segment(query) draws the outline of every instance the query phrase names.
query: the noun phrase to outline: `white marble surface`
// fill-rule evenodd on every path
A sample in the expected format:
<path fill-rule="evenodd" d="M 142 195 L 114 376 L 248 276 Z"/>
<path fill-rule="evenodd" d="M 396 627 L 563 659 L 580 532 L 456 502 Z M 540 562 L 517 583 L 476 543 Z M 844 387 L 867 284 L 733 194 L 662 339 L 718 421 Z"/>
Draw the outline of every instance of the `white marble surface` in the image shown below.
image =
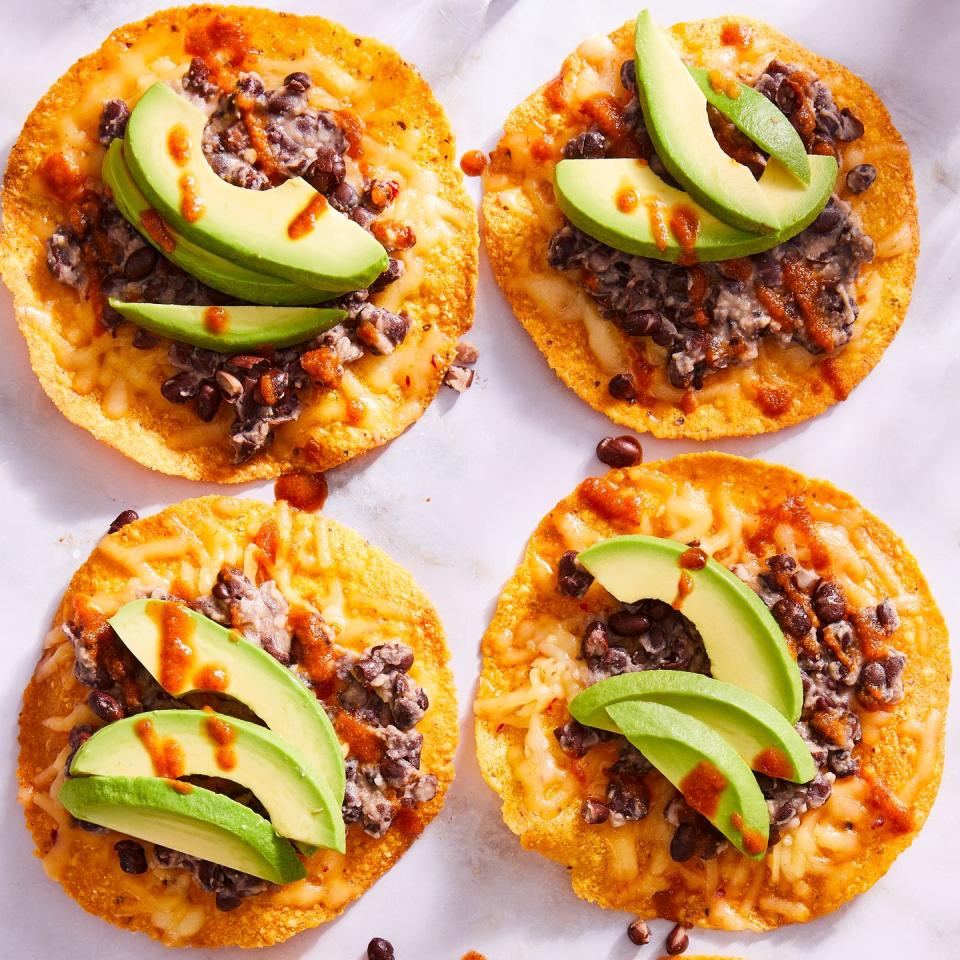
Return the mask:
<path fill-rule="evenodd" d="M 560 385 L 513 318 L 483 265 L 474 339 L 483 349 L 476 386 L 458 400 L 447 390 L 418 424 L 386 449 L 332 474 L 328 513 L 354 527 L 411 569 L 435 602 L 447 626 L 460 691 L 462 736 L 457 779 L 443 813 L 401 862 L 337 922 L 272 949 L 273 957 L 358 958 L 373 934 L 393 940 L 399 958 L 455 959 L 474 948 L 493 960 L 658 957 L 669 925 L 656 924 L 652 944 L 637 952 L 622 935 L 628 915 L 600 910 L 573 897 L 562 868 L 522 849 L 501 823 L 496 799 L 481 782 L 473 752 L 469 706 L 475 682 L 478 644 L 501 585 L 513 571 L 527 536 L 541 516 L 585 474 L 598 471 L 592 448 L 609 426 Z M 957 418 L 960 396 L 960 306 L 958 283 L 960 146 L 954 85 L 960 17 L 956 0 L 763 2 L 735 0 L 734 9 L 766 18 L 807 45 L 863 74 L 885 99 L 913 152 L 920 197 L 923 246 L 918 282 L 905 327 L 876 370 L 848 401 L 811 423 L 775 435 L 713 446 L 775 461 L 836 481 L 890 523 L 915 551 L 950 622 L 960 624 Z M 0 672 L 0 796 L 4 828 L 0 836 L 0 957 L 22 960 L 163 956 L 164 948 L 90 918 L 43 875 L 15 802 L 15 737 L 20 695 L 34 664 L 42 635 L 69 577 L 121 508 L 147 513 L 169 502 L 215 489 L 150 473 L 100 445 L 60 417 L 33 380 L 5 290 L 0 295 L 3 347 L 0 373 L 0 502 L 2 513 L 3 668 Z M 325 14 L 393 43 L 422 69 L 451 115 L 460 150 L 493 147 L 506 112 L 555 71 L 566 53 L 588 34 L 608 31 L 636 13 L 638 0 L 406 0 L 277 0 L 285 9 Z M 956 711 L 949 722 L 948 762 L 941 794 L 923 834 L 871 891 L 831 917 L 761 937 L 692 931 L 691 952 L 790 960 L 804 956 L 942 959 L 958 957 L 960 927 L 956 902 L 960 847 L 955 810 L 960 800 Z M 151 12 L 151 0 L 0 0 L 0 60 L 6 80 L 0 104 L 0 149 L 4 158 L 31 106 L 51 82 L 79 56 L 97 47 L 110 28 Z M 678 3 L 650 1 L 661 22 L 732 12 L 724 0 Z M 696 444 L 649 441 L 647 460 L 698 448 Z M 270 484 L 242 488 L 241 495 L 271 499 Z"/>

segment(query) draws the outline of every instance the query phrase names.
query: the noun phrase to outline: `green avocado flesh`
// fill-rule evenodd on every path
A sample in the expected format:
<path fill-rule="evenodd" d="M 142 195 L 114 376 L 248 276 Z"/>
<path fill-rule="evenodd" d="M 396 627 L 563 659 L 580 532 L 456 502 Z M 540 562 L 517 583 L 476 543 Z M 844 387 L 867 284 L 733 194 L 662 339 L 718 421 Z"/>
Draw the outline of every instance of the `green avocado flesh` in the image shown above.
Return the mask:
<path fill-rule="evenodd" d="M 723 737 L 753 770 L 804 784 L 813 779 L 817 772 L 808 748 L 792 725 L 769 704 L 738 686 L 693 673 L 668 670 L 650 670 L 619 675 L 601 681 L 587 688 L 570 703 L 570 713 L 582 725 L 614 731 L 618 730 L 606 710 L 611 704 L 627 701 L 652 701 L 679 711 L 705 724 Z"/>
<path fill-rule="evenodd" d="M 293 178 L 272 189 L 260 191 L 233 186 L 216 175 L 202 153 L 201 140 L 207 118 L 203 112 L 161 82 L 148 89 L 132 110 L 125 132 L 124 156 L 130 172 L 146 199 L 175 231 L 202 247 L 256 271 L 278 276 L 324 291 L 345 292 L 367 288 L 389 265 L 386 251 L 369 232 L 328 205 L 326 199 L 301 178 Z"/>
<path fill-rule="evenodd" d="M 309 305 L 323 302 L 336 296 L 280 278 L 258 273 L 203 249 L 165 225 L 168 243 L 159 242 L 145 226 L 143 217 L 153 209 L 132 178 L 123 157 L 123 140 L 117 138 L 109 146 L 102 167 L 102 178 L 111 191 L 119 213 L 163 256 L 211 288 L 254 303 L 272 305 Z"/>
<path fill-rule="evenodd" d="M 762 600 L 735 575 L 711 558 L 701 570 L 683 568 L 679 560 L 689 547 L 677 541 L 639 535 L 628 535 L 601 541 L 579 554 L 578 560 L 608 592 L 623 603 L 635 603 L 643 599 L 656 599 L 672 604 L 678 599 L 680 575 L 688 576 L 693 589 L 683 598 L 679 610 L 693 622 L 702 637 L 714 678 L 743 688 L 776 708 L 791 724 L 799 719 L 803 698 L 799 668 L 788 650 L 783 633 Z"/>
<path fill-rule="evenodd" d="M 344 310 L 315 307 L 245 305 L 218 307 L 132 302 L 109 298 L 109 304 L 119 313 L 139 326 L 163 337 L 227 354 L 235 354 L 265 347 L 281 348 L 304 342 L 340 323 L 346 315 Z"/>
<path fill-rule="evenodd" d="M 67 779 L 57 795 L 60 802 L 75 818 L 127 834 L 138 839 L 166 846 L 188 855 L 217 863 L 278 884 L 285 884 L 304 878 L 306 871 L 289 843 L 276 835 L 269 822 L 245 806 L 225 796 L 195 786 L 186 793 L 178 792 L 169 781 L 150 777 L 93 777 Z"/>
<path fill-rule="evenodd" d="M 760 179 L 768 194 L 791 212 L 783 214 L 786 226 L 761 235 L 725 223 L 686 193 L 671 186 L 657 176 L 644 161 L 628 158 L 561 160 L 554 172 L 555 197 L 561 210 L 573 224 L 596 239 L 629 254 L 676 262 L 685 252 L 669 223 L 678 208 L 691 215 L 698 228 L 691 250 L 697 261 L 720 261 L 751 255 L 777 246 L 807 227 L 827 204 L 835 183 L 837 167 L 833 157 L 810 157 L 811 177 L 809 185 L 798 189 L 796 179 L 780 163 L 770 162 Z M 618 199 L 632 192 L 636 201 L 631 210 L 622 208 Z"/>
<path fill-rule="evenodd" d="M 169 601 L 142 599 L 125 604 L 109 621 L 123 643 L 170 695 L 179 696 L 189 692 L 214 689 L 246 705 L 276 734 L 305 758 L 310 772 L 326 782 L 339 807 L 344 795 L 345 777 L 342 749 L 327 713 L 314 694 L 297 677 L 260 647 L 248 641 L 238 632 L 232 631 L 188 608 Z M 178 640 L 191 651 L 181 674 L 169 674 L 164 668 L 165 615 L 185 618 L 189 624 L 180 628 Z"/>
<path fill-rule="evenodd" d="M 754 233 L 777 233 L 790 228 L 795 220 L 804 219 L 820 200 L 820 192 L 812 182 L 805 186 L 776 159 L 771 159 L 760 181 L 755 180 L 750 170 L 727 155 L 718 144 L 709 123 L 704 93 L 650 13 L 644 9 L 637 18 L 635 37 L 637 87 L 647 129 L 657 153 L 671 174 L 693 199 L 725 222 Z M 820 165 L 832 170 L 834 180 L 837 172 L 836 161 L 831 157 L 822 158 Z M 810 158 L 812 181 L 816 178 L 815 158 Z"/>
<path fill-rule="evenodd" d="M 731 97 L 724 92 L 715 90 L 711 82 L 709 70 L 699 67 L 687 67 L 708 102 L 712 105 L 762 150 L 777 160 L 804 184 L 809 183 L 811 175 L 810 162 L 801 138 L 787 117 L 766 97 L 745 83 L 738 81 L 739 96 Z"/>
<path fill-rule="evenodd" d="M 325 782 L 311 772 L 305 757 L 265 727 L 205 710 L 159 710 L 130 716 L 101 728 L 79 748 L 69 769 L 73 775 L 145 777 L 174 777 L 198 775 L 228 779 L 250 789 L 267 811 L 275 831 L 281 836 L 318 847 L 325 847 L 344 852 L 345 830 L 339 803 Z"/>
<path fill-rule="evenodd" d="M 769 814 L 765 799 L 751 770 L 726 740 L 698 720 L 671 708 L 655 702 L 630 701 L 611 704 L 607 709 L 618 730 L 683 794 L 689 806 L 704 816 L 746 856 L 758 860 L 766 851 L 769 833 Z"/>

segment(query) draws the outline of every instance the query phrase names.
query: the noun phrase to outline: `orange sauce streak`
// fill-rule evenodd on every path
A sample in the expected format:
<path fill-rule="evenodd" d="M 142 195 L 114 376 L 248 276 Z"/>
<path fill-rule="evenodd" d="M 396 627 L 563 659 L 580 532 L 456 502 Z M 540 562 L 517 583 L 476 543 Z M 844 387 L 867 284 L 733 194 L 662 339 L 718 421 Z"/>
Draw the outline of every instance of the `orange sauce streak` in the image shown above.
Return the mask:
<path fill-rule="evenodd" d="M 298 664 L 311 680 L 315 694 L 320 699 L 325 699 L 333 694 L 338 686 L 336 659 L 328 632 L 321 617 L 316 614 L 297 611 L 290 615 L 290 622 L 293 632 Z"/>
<path fill-rule="evenodd" d="M 229 317 L 227 311 L 223 307 L 217 306 L 210 306 L 204 312 L 203 317 L 204 327 L 209 331 L 216 334 L 221 334 L 227 331 L 229 324 Z"/>
<path fill-rule="evenodd" d="M 188 55 L 200 57 L 211 71 L 211 80 L 225 90 L 233 87 L 240 71 L 251 66 L 256 52 L 247 33 L 239 23 L 219 14 L 210 20 L 189 30 L 185 39 L 185 50 Z"/>
<path fill-rule="evenodd" d="M 706 761 L 702 761 L 682 779 L 680 786 L 680 790 L 690 807 L 708 818 L 716 814 L 721 794 L 727 785 L 727 779 L 716 767 Z"/>
<path fill-rule="evenodd" d="M 589 477 L 580 484 L 579 493 L 585 502 L 600 515 L 610 520 L 624 521 L 631 524 L 639 523 L 642 516 L 642 507 L 639 499 L 620 489 L 619 485 L 624 475 L 618 471 L 603 477 Z"/>
<path fill-rule="evenodd" d="M 542 164 L 551 158 L 553 154 L 553 138 L 546 134 L 535 139 L 532 143 L 530 149 L 531 157 L 536 164 Z"/>
<path fill-rule="evenodd" d="M 721 30 L 721 43 L 725 45 L 737 47 L 741 49 L 745 49 L 751 46 L 753 42 L 753 34 L 749 27 L 732 21 L 724 24 Z"/>
<path fill-rule="evenodd" d="M 620 140 L 623 136 L 626 129 L 621 105 L 613 96 L 607 93 L 596 93 L 583 102 L 579 110 L 592 119 L 603 134 L 614 140 Z"/>
<path fill-rule="evenodd" d="M 159 738 L 153 723 L 150 719 L 144 718 L 137 722 L 134 729 L 137 736 L 148 753 L 156 776 L 175 780 L 185 773 L 185 757 L 181 746 L 174 738 Z"/>
<path fill-rule="evenodd" d="M 349 110 L 342 109 L 334 112 L 337 119 L 344 133 L 347 144 L 347 155 L 354 159 L 360 156 L 362 149 L 362 142 L 365 130 L 365 126 L 361 117 Z"/>
<path fill-rule="evenodd" d="M 889 825 L 891 830 L 896 834 L 905 834 L 911 832 L 915 826 L 913 812 L 900 801 L 879 778 L 871 764 L 863 767 L 861 774 L 862 779 L 866 781 L 870 788 L 869 801 L 880 814 L 880 822 L 875 826 Z"/>
<path fill-rule="evenodd" d="M 175 779 L 168 779 L 167 782 L 170 787 L 176 792 L 182 795 L 188 795 L 195 789 L 191 783 L 182 781 Z"/>
<path fill-rule="evenodd" d="M 771 777 L 786 779 L 793 775 L 793 766 L 783 752 L 779 748 L 771 746 L 760 751 L 753 760 L 751 766 L 757 771 Z"/>
<path fill-rule="evenodd" d="M 702 328 L 709 325 L 709 318 L 706 313 L 704 306 L 710 285 L 705 270 L 699 265 L 690 266 L 689 272 L 691 280 L 690 291 L 690 297 L 693 308 L 693 319 L 696 325 Z M 674 223 L 671 219 L 671 229 Z"/>
<path fill-rule="evenodd" d="M 884 659 L 889 653 L 889 644 L 886 635 L 874 620 L 858 611 L 848 611 L 847 615 L 855 627 L 856 631 L 864 657 L 869 661 Z"/>
<path fill-rule="evenodd" d="M 773 319 L 778 321 L 785 331 L 792 331 L 795 325 L 793 319 L 788 310 L 786 301 L 780 293 L 757 281 L 755 285 L 755 293 L 759 301 Z"/>
<path fill-rule="evenodd" d="M 820 370 L 824 379 L 831 388 L 836 398 L 841 401 L 846 400 L 854 386 L 847 374 L 842 370 L 839 361 L 835 358 L 829 357 L 820 362 Z"/>
<path fill-rule="evenodd" d="M 697 262 L 695 247 L 700 227 L 699 219 L 696 213 L 692 208 L 680 204 L 671 208 L 669 219 L 669 229 L 676 239 L 681 249 L 681 255 L 678 261 L 682 264 L 691 265 Z"/>
<path fill-rule="evenodd" d="M 464 954 L 461 960 L 486 960 L 485 956 L 477 951 L 471 950 Z"/>
<path fill-rule="evenodd" d="M 358 398 L 349 398 L 346 403 L 346 422 L 351 425 L 358 425 L 364 417 L 366 410 L 364 402 Z"/>
<path fill-rule="evenodd" d="M 222 692 L 226 690 L 229 684 L 229 678 L 226 669 L 219 664 L 211 663 L 203 666 L 194 676 L 194 684 L 196 689 L 201 691 Z"/>
<path fill-rule="evenodd" d="M 237 762 L 234 746 L 237 736 L 233 727 L 223 719 L 213 714 L 211 708 L 205 706 L 204 710 L 210 714 L 204 721 L 204 727 L 206 735 L 216 746 L 216 762 L 218 767 L 225 771 L 233 770 Z"/>
<path fill-rule="evenodd" d="M 748 854 L 758 854 L 763 852 L 767 848 L 768 842 L 768 837 L 758 831 L 750 829 L 744 829 L 744 822 L 742 816 L 738 813 L 731 814 L 731 823 L 742 835 L 744 848 Z"/>
<path fill-rule="evenodd" d="M 683 394 L 680 401 L 681 408 L 685 415 L 690 415 L 697 409 L 698 403 L 694 389 L 687 389 Z"/>
<path fill-rule="evenodd" d="M 382 739 L 372 728 L 358 720 L 350 714 L 341 710 L 333 723 L 339 739 L 350 747 L 350 753 L 363 763 L 371 763 L 380 761 L 384 754 L 384 744 Z"/>
<path fill-rule="evenodd" d="M 195 660 L 195 652 L 190 644 L 195 630 L 195 623 L 188 614 L 184 607 L 172 602 L 150 601 L 146 606 L 148 616 L 156 623 L 159 633 L 160 684 L 170 694 L 176 694 L 184 690 L 189 672 Z"/>
<path fill-rule="evenodd" d="M 672 604 L 674 609 L 680 610 L 685 599 L 693 591 L 694 585 L 692 578 L 688 572 L 684 571 L 680 575 L 678 581 L 677 594 Z"/>
<path fill-rule="evenodd" d="M 759 553 L 765 544 L 772 544 L 774 531 L 779 524 L 783 523 L 792 527 L 795 532 L 802 533 L 807 541 L 814 567 L 822 575 L 830 569 L 831 563 L 829 552 L 817 531 L 803 496 L 789 497 L 778 504 L 763 506 L 760 511 L 760 521 L 756 529 L 748 538 L 748 544 L 754 553 Z"/>
<path fill-rule="evenodd" d="M 168 226 L 159 213 L 152 208 L 144 211 L 140 216 L 141 223 L 155 243 L 168 255 L 176 249 L 176 242 L 169 230 Z"/>
<path fill-rule="evenodd" d="M 328 205 L 326 198 L 323 194 L 318 193 L 311 198 L 306 207 L 295 216 L 288 226 L 287 233 L 292 240 L 300 239 L 314 230 L 319 219 L 326 210 Z"/>
<path fill-rule="evenodd" d="M 544 96 L 549 106 L 556 112 L 560 112 L 567 106 L 567 102 L 564 79 L 561 73 L 546 84 L 544 88 Z"/>
<path fill-rule="evenodd" d="M 409 807 L 400 807 L 395 815 L 392 825 L 397 830 L 406 837 L 412 838 L 418 836 L 423 832 L 425 825 L 421 817 L 415 808 Z M 475 956 L 481 956 L 477 953 Z"/>
<path fill-rule="evenodd" d="M 276 500 L 285 500 L 297 509 L 313 512 L 320 510 L 325 504 L 328 493 L 328 486 L 324 473 L 307 474 L 303 473 L 284 474 L 276 480 L 274 488 Z"/>
<path fill-rule="evenodd" d="M 783 275 L 785 283 L 797 303 L 807 331 L 816 344 L 828 353 L 833 351 L 835 346 L 831 329 L 825 318 L 818 310 L 816 296 L 820 288 L 814 273 L 797 259 L 788 257 L 783 263 Z"/>
<path fill-rule="evenodd" d="M 460 163 L 461 170 L 468 176 L 472 177 L 481 176 L 486 169 L 488 162 L 486 155 L 480 150 L 475 150 L 466 151 L 461 158 Z"/>
<path fill-rule="evenodd" d="M 261 526 L 254 537 L 254 542 L 272 563 L 276 561 L 278 546 L 278 530 L 276 524 L 272 519 L 268 519 Z"/>
<path fill-rule="evenodd" d="M 176 164 L 181 167 L 185 166 L 190 158 L 192 144 L 186 129 L 182 124 L 176 124 L 170 129 L 167 139 L 167 146 L 169 154 Z"/>
<path fill-rule="evenodd" d="M 629 214 L 634 212 L 637 208 L 639 204 L 639 198 L 635 190 L 631 188 L 623 188 L 618 193 L 616 197 L 616 206 L 621 212 Z"/>
<path fill-rule="evenodd" d="M 708 73 L 708 77 L 711 88 L 716 92 L 725 95 L 731 99 L 735 99 L 739 98 L 741 90 L 739 81 L 734 74 L 717 69 L 711 69 Z"/>
<path fill-rule="evenodd" d="M 58 199 L 66 203 L 77 199 L 82 191 L 85 178 L 76 162 L 61 153 L 52 153 L 45 158 L 40 167 L 40 175 L 47 189 Z"/>
<path fill-rule="evenodd" d="M 666 250 L 669 239 L 668 228 L 665 213 L 665 205 L 660 201 L 650 197 L 646 202 L 650 221 L 651 230 L 655 244 L 660 251 Z"/>
<path fill-rule="evenodd" d="M 234 96 L 234 102 L 243 122 L 252 146 L 257 155 L 257 164 L 264 174 L 274 183 L 278 182 L 279 174 L 279 166 L 271 149 L 262 118 L 255 100 L 245 94 L 239 93 Z"/>
<path fill-rule="evenodd" d="M 196 191 L 196 180 L 190 173 L 184 173 L 179 179 L 180 199 L 180 211 L 185 220 L 192 223 L 200 219 L 205 211 L 205 203 L 198 195 Z"/>

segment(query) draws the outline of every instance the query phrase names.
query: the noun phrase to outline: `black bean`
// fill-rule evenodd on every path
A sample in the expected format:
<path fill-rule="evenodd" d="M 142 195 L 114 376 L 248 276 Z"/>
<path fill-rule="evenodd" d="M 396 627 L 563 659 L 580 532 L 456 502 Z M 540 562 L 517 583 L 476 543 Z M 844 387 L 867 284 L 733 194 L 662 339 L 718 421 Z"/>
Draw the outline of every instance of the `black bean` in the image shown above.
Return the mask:
<path fill-rule="evenodd" d="M 132 344 L 136 349 L 145 350 L 151 349 L 160 342 L 160 338 L 154 334 L 142 328 L 137 328 L 132 339 Z"/>
<path fill-rule="evenodd" d="M 635 63 L 634 59 L 628 59 L 621 64 L 620 73 L 620 80 L 625 89 L 632 92 L 636 91 L 637 87 Z"/>
<path fill-rule="evenodd" d="M 651 934 L 648 925 L 643 919 L 637 918 L 628 925 L 627 930 L 627 936 L 631 943 L 635 945 L 645 945 L 651 940 Z M 634 61 L 627 61 L 632 65 Z"/>
<path fill-rule="evenodd" d="M 120 99 L 113 99 L 104 103 L 98 130 L 98 141 L 104 146 L 108 145 L 115 139 L 123 136 L 130 113 L 126 103 Z"/>
<path fill-rule="evenodd" d="M 311 79 L 309 75 L 302 71 L 297 71 L 284 78 L 283 83 L 285 86 L 299 92 L 303 92 L 311 87 Z"/>
<path fill-rule="evenodd" d="M 113 846 L 118 856 L 120 869 L 127 874 L 144 874 L 148 868 L 145 852 L 142 845 L 132 840 L 120 840 Z"/>
<path fill-rule="evenodd" d="M 577 555 L 575 551 L 567 551 L 560 558 L 558 565 L 558 590 L 568 596 L 578 598 L 583 596 L 595 578 L 583 568 L 577 560 Z"/>
<path fill-rule="evenodd" d="M 206 383 L 200 388 L 197 398 L 197 414 L 202 421 L 209 422 L 215 417 L 221 401 L 221 395 L 215 386 L 211 383 Z"/>
<path fill-rule="evenodd" d="M 632 611 L 628 609 L 620 609 L 608 618 L 608 626 L 615 633 L 627 637 L 635 637 L 646 633 L 650 628 L 650 619 L 642 613 Z"/>
<path fill-rule="evenodd" d="M 238 908 L 241 904 L 243 899 L 238 893 L 228 890 L 221 890 L 216 893 L 215 900 L 216 908 L 223 912 L 229 912 Z"/>
<path fill-rule="evenodd" d="M 796 570 L 796 562 L 793 558 L 786 554 L 778 554 L 767 558 L 766 562 L 768 569 L 774 572 L 791 573 Z"/>
<path fill-rule="evenodd" d="M 840 111 L 841 121 L 841 130 L 839 136 L 840 140 L 849 142 L 860 138 L 864 132 L 864 125 L 848 108 L 844 108 Z"/>
<path fill-rule="evenodd" d="M 358 205 L 359 201 L 359 195 L 355 188 L 348 182 L 344 180 L 334 190 L 330 196 L 330 204 L 342 213 L 348 213 Z"/>
<path fill-rule="evenodd" d="M 838 622 L 843 619 L 846 611 L 845 597 L 836 583 L 830 580 L 822 579 L 815 589 L 812 599 L 813 608 L 822 626 Z"/>
<path fill-rule="evenodd" d="M 641 443 L 633 437 L 628 435 L 624 435 L 617 437 L 605 437 L 598 444 L 596 448 L 597 458 L 603 463 L 615 468 L 623 468 L 635 465 L 642 461 L 643 453 Z"/>
<path fill-rule="evenodd" d="M 665 944 L 667 953 L 672 956 L 681 954 L 686 951 L 689 945 L 689 939 L 685 929 L 681 924 L 676 924 L 667 936 Z"/>
<path fill-rule="evenodd" d="M 844 219 L 844 212 L 832 198 L 818 216 L 811 226 L 813 232 L 823 235 L 831 232 L 841 225 Z"/>
<path fill-rule="evenodd" d="M 628 313 L 619 321 L 620 328 L 627 336 L 646 336 L 651 335 L 661 326 L 663 317 L 657 312 L 648 308 Z"/>
<path fill-rule="evenodd" d="M 123 719 L 125 712 L 124 708 L 120 702 L 112 696 L 104 691 L 98 690 L 92 690 L 88 696 L 88 705 L 95 714 L 106 723 L 111 723 Z"/>
<path fill-rule="evenodd" d="M 784 597 L 777 602 L 772 609 L 773 615 L 785 633 L 795 638 L 803 637 L 810 631 L 811 622 L 806 612 L 796 602 Z"/>
<path fill-rule="evenodd" d="M 196 395 L 199 388 L 195 374 L 186 371 L 170 378 L 161 385 L 160 392 L 165 399 L 174 404 L 183 404 Z"/>
<path fill-rule="evenodd" d="M 608 386 L 608 392 L 615 399 L 631 402 L 637 400 L 638 392 L 634 377 L 628 373 L 619 373 L 610 380 Z"/>
<path fill-rule="evenodd" d="M 862 193 L 872 185 L 876 178 L 877 174 L 876 168 L 872 164 L 864 163 L 851 168 L 846 177 L 846 184 L 849 190 L 854 194 L 858 194 Z"/>
<path fill-rule="evenodd" d="M 108 529 L 108 534 L 113 534 L 128 524 L 139 519 L 139 515 L 134 509 L 126 509 L 119 514 L 111 523 Z"/>
<path fill-rule="evenodd" d="M 697 838 L 697 831 L 693 824 L 688 822 L 682 822 L 677 827 L 672 838 L 669 849 L 671 858 L 677 862 L 685 862 L 693 857 L 696 850 Z"/>
<path fill-rule="evenodd" d="M 367 949 L 367 954 L 368 960 L 395 960 L 394 946 L 388 941 L 379 937 L 375 937 L 369 943 Z"/>
<path fill-rule="evenodd" d="M 599 743 L 599 735 L 595 729 L 583 726 L 576 720 L 571 718 L 567 723 L 554 729 L 553 733 L 562 751 L 572 757 L 582 757 L 591 749 Z"/>
<path fill-rule="evenodd" d="M 606 804 L 599 800 L 588 798 L 583 804 L 581 811 L 582 818 L 587 824 L 594 825 L 608 821 L 610 811 Z"/>
<path fill-rule="evenodd" d="M 124 262 L 123 273 L 125 278 L 132 281 L 142 280 L 152 272 L 156 266 L 159 254 L 152 246 L 146 245 L 132 252 Z"/>
<path fill-rule="evenodd" d="M 565 159 L 597 159 L 605 156 L 607 148 L 606 138 L 600 131 L 587 131 L 570 140 L 563 148 L 563 155 Z"/>
<path fill-rule="evenodd" d="M 876 608 L 876 613 L 877 619 L 881 627 L 886 634 L 891 635 L 899 627 L 900 621 L 898 613 L 894 604 L 889 598 L 885 598 Z"/>
<path fill-rule="evenodd" d="M 630 658 L 626 651 L 618 647 L 611 647 L 602 658 L 600 665 L 601 670 L 612 675 L 618 675 L 623 673 L 630 667 Z"/>
<path fill-rule="evenodd" d="M 609 645 L 609 636 L 606 626 L 600 621 L 593 621 L 588 624 L 582 639 L 581 648 L 584 657 L 591 659 L 603 657 L 607 652 Z"/>

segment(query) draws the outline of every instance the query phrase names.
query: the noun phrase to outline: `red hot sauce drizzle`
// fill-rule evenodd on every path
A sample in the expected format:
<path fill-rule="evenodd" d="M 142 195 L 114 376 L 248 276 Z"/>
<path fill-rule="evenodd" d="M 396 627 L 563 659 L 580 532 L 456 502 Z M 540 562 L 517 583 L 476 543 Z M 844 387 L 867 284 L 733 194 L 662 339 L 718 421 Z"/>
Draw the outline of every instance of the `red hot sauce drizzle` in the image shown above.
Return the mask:
<path fill-rule="evenodd" d="M 184 173 L 179 179 L 180 199 L 180 207 L 181 213 L 185 220 L 191 223 L 196 222 L 205 213 L 205 204 L 196 191 L 196 180 L 190 173 Z"/>
<path fill-rule="evenodd" d="M 760 751 L 754 759 L 752 763 L 753 768 L 759 772 L 774 778 L 789 779 L 793 774 L 793 767 L 785 755 L 779 748 L 771 746 Z"/>
<path fill-rule="evenodd" d="M 661 201 L 651 198 L 646 201 L 653 238 L 658 250 L 663 251 L 667 248 L 669 237 L 667 223 L 664 212 L 665 206 Z"/>
<path fill-rule="evenodd" d="M 753 34 L 749 27 L 733 21 L 724 24 L 721 30 L 721 44 L 736 47 L 742 49 L 749 48 L 753 42 Z"/>
<path fill-rule="evenodd" d="M 727 784 L 727 779 L 716 767 L 706 761 L 701 761 L 684 777 L 679 785 L 682 794 L 690 807 L 707 818 L 713 817 L 718 809 L 720 797 Z"/>
<path fill-rule="evenodd" d="M 689 570 L 703 570 L 707 563 L 707 553 L 695 543 L 680 555 L 679 563 L 682 568 Z"/>
<path fill-rule="evenodd" d="M 698 216 L 692 208 L 680 204 L 671 208 L 669 219 L 669 229 L 676 239 L 681 249 L 681 253 L 678 262 L 688 266 L 695 264 L 698 260 L 695 248 L 696 242 L 699 234 L 700 224 Z"/>
<path fill-rule="evenodd" d="M 144 211 L 140 216 L 141 223 L 155 243 L 160 246 L 163 251 L 168 254 L 172 253 L 176 247 L 176 241 L 170 232 L 167 224 L 156 210 L 151 208 Z"/>
<path fill-rule="evenodd" d="M 745 827 L 742 816 L 738 813 L 731 814 L 731 822 L 734 828 L 741 833 L 743 840 L 743 847 L 748 854 L 756 855 L 763 852 L 768 847 L 768 837 L 757 831 Z"/>
<path fill-rule="evenodd" d="M 216 745 L 216 763 L 221 770 L 228 771 L 233 769 L 237 763 L 234 745 L 236 738 L 236 733 L 233 727 L 223 719 L 213 714 L 212 708 L 204 707 L 205 712 L 211 714 L 204 719 L 204 727 L 206 735 Z"/>
<path fill-rule="evenodd" d="M 135 732 L 150 757 L 155 776 L 175 780 L 185 773 L 185 759 L 182 747 L 174 738 L 161 738 L 157 733 L 152 720 L 143 717 L 135 725 Z"/>
<path fill-rule="evenodd" d="M 304 237 L 315 229 L 317 222 L 327 208 L 327 200 L 323 194 L 317 193 L 299 213 L 289 223 L 287 231 L 290 238 L 295 240 Z"/>
<path fill-rule="evenodd" d="M 159 633 L 160 684 L 168 692 L 175 695 L 185 689 L 189 673 L 195 661 L 195 652 L 190 644 L 196 625 L 184 608 L 177 604 L 155 601 L 147 604 L 147 612 L 157 625 Z"/>
<path fill-rule="evenodd" d="M 634 189 L 627 187 L 618 191 L 616 198 L 616 206 L 622 212 L 627 214 L 632 213 L 636 210 L 639 204 L 639 197 Z"/>
<path fill-rule="evenodd" d="M 226 669 L 218 664 L 210 663 L 205 665 L 195 674 L 194 683 L 197 690 L 213 692 L 224 692 L 230 683 Z"/>

